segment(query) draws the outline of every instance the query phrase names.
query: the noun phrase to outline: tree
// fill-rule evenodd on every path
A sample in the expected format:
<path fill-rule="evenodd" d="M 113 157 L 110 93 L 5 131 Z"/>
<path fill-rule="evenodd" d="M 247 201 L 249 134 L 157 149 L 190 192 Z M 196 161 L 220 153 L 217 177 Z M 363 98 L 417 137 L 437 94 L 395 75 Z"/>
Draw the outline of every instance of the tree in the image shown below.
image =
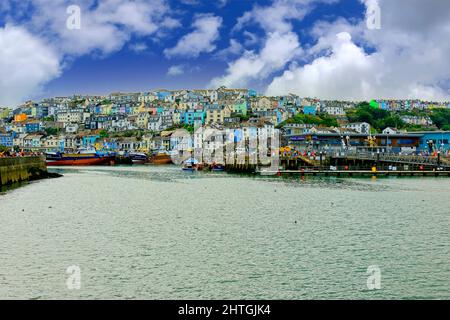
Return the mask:
<path fill-rule="evenodd" d="M 394 127 L 400 129 L 405 128 L 406 125 L 401 118 L 397 115 L 389 111 L 375 108 L 366 102 L 364 102 L 357 105 L 356 109 L 350 110 L 347 113 L 347 117 L 350 122 L 366 122 L 368 123 L 379 132 L 383 130 L 388 127 Z"/>
<path fill-rule="evenodd" d="M 450 126 L 450 109 L 444 109 L 440 108 L 442 109 L 434 109 L 431 114 L 430 117 L 434 124 L 440 129 L 444 130 L 448 130 Z"/>
<path fill-rule="evenodd" d="M 45 131 L 48 136 L 53 135 L 58 135 L 60 131 L 60 129 L 58 128 L 51 127 L 47 127 L 46 129 L 45 127 Z"/>
<path fill-rule="evenodd" d="M 99 134 L 100 138 L 107 138 L 109 135 L 107 131 L 108 130 L 103 129 L 99 131 Z"/>

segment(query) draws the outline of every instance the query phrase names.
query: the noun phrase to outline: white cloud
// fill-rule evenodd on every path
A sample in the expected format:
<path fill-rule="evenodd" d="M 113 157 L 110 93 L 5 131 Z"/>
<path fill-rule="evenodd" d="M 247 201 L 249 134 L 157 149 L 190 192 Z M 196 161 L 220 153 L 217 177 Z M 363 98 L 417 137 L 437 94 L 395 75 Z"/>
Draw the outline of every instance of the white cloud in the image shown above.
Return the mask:
<path fill-rule="evenodd" d="M 163 51 L 168 58 L 179 56 L 194 58 L 199 56 L 203 52 L 209 53 L 215 50 L 216 46 L 214 43 L 219 37 L 219 29 L 222 23 L 222 18 L 208 14 L 197 15 L 192 26 L 195 29 L 181 38 L 178 42 L 175 47 Z"/>
<path fill-rule="evenodd" d="M 258 39 L 259 39 L 255 34 L 248 31 L 244 31 L 243 34 L 245 37 L 246 38 L 244 43 L 246 47 L 247 46 L 251 46 L 257 43 L 258 43 Z"/>
<path fill-rule="evenodd" d="M 291 31 L 292 27 L 291 20 L 301 20 L 311 11 L 312 7 L 311 5 L 315 3 L 332 3 L 340 0 L 274 0 L 272 4 L 268 6 L 261 6 L 257 4 L 251 10 L 244 13 L 238 20 L 234 30 L 239 30 L 251 23 L 257 23 L 267 32 L 274 32 L 276 31 L 282 33 Z"/>
<path fill-rule="evenodd" d="M 255 4 L 251 10 L 246 12 L 239 18 L 233 31 L 239 31 L 251 24 L 258 24 L 265 32 L 265 36 L 261 38 L 263 42 L 262 46 L 259 52 L 251 51 L 244 51 L 243 55 L 228 65 L 225 75 L 212 79 L 209 86 L 216 87 L 223 85 L 230 87 L 237 86 L 247 86 L 255 82 L 262 82 L 274 73 L 283 69 L 298 56 L 301 50 L 298 37 L 293 29 L 292 20 L 302 20 L 311 10 L 314 3 L 331 3 L 338 0 L 274 0 L 270 5 L 262 6 Z M 243 34 L 246 39 L 243 44 L 250 46 L 256 44 L 260 41 L 255 35 L 247 30 L 243 30 Z"/>
<path fill-rule="evenodd" d="M 315 59 L 312 63 L 301 67 L 295 67 L 291 70 L 285 71 L 283 75 L 275 78 L 269 86 L 266 93 L 270 95 L 283 95 L 291 93 L 300 93 L 306 96 L 319 96 L 322 98 L 333 98 L 337 95 L 343 96 L 350 99 L 356 99 L 366 96 L 370 91 L 369 84 L 372 78 L 376 78 L 376 68 L 374 70 L 373 57 L 365 54 L 363 50 L 355 45 L 351 40 L 350 34 L 346 33 L 341 33 L 336 36 L 332 49 L 332 54 Z"/>
<path fill-rule="evenodd" d="M 0 28 L 0 60 L 0 105 L 5 105 L 14 106 L 31 95 L 37 93 L 45 83 L 60 75 L 60 63 L 58 55 L 42 40 L 32 35 L 28 31 L 21 27 L 7 25 L 3 28 Z"/>
<path fill-rule="evenodd" d="M 167 74 L 169 76 L 175 76 L 180 75 L 185 73 L 185 66 L 183 65 L 176 65 L 172 66 L 168 69 Z"/>
<path fill-rule="evenodd" d="M 264 46 L 258 54 L 252 51 L 246 51 L 243 56 L 231 63 L 229 65 L 224 76 L 216 78 L 211 81 L 210 86 L 215 87 L 219 87 L 223 85 L 229 87 L 238 87 L 245 86 L 251 81 L 265 78 L 274 72 L 283 68 L 298 52 L 299 44 L 297 35 L 291 32 L 284 34 L 276 32 L 268 34 Z"/>
<path fill-rule="evenodd" d="M 215 54 L 215 57 L 222 60 L 226 60 L 231 57 L 241 54 L 244 49 L 242 45 L 236 40 L 234 39 L 230 39 L 229 45 L 226 49 L 221 50 Z"/>
<path fill-rule="evenodd" d="M 66 11 L 69 5 L 74 5 L 73 1 L 67 0 L 25 0 L 18 2 L 14 0 L 2 0 L 0 11 L 8 20 L 21 25 L 23 31 L 28 30 L 28 37 L 44 39 L 49 52 L 57 53 L 53 61 L 59 61 L 59 64 L 64 65 L 66 61 L 83 55 L 92 54 L 99 56 L 105 56 L 121 49 L 132 38 L 142 38 L 157 37 L 169 30 L 180 26 L 179 21 L 171 17 L 171 11 L 165 0 L 137 0 L 133 1 L 121 0 L 81 0 L 74 2 L 81 7 L 81 29 L 69 30 L 66 26 L 66 21 L 69 16 Z M 29 76 L 36 82 L 36 86 L 29 86 L 27 82 L 18 82 L 14 85 L 18 88 L 7 93 L 0 91 L 1 96 L 7 95 L 17 102 L 22 99 L 30 98 L 26 91 L 29 91 L 30 96 L 35 88 L 44 84 L 60 73 L 58 72 L 48 72 L 48 76 Z M 36 63 L 37 70 L 43 66 L 40 56 L 41 50 L 27 52 L 28 63 Z M 2 47 L 6 52 L 13 51 L 18 45 L 9 42 L 7 47 Z M 10 56 L 9 65 L 20 68 L 16 57 Z M 144 46 L 130 45 L 131 49 L 141 50 Z M 16 72 L 21 74 L 20 69 Z M 17 93 L 13 99 L 14 92 Z"/>
<path fill-rule="evenodd" d="M 145 51 L 149 48 L 148 47 L 145 43 L 141 42 L 137 42 L 139 43 L 134 43 L 129 45 L 130 50 L 135 51 L 133 52 L 140 53 Z"/>
<path fill-rule="evenodd" d="M 267 94 L 279 95 L 291 92 L 306 96 L 334 99 L 352 99 L 365 100 L 373 98 L 416 98 L 434 100 L 443 100 L 450 99 L 448 88 L 443 87 L 441 83 L 447 83 L 450 78 L 450 60 L 447 55 L 450 50 L 450 21 L 448 17 L 450 10 L 450 3 L 438 0 L 425 2 L 417 0 L 402 0 L 394 1 L 378 0 L 381 10 L 381 30 L 369 30 L 363 20 L 354 25 L 339 18 L 333 23 L 318 23 L 312 32 L 318 39 L 316 45 L 305 52 L 315 58 L 306 65 L 294 67 L 284 72 L 282 76 L 276 77 L 268 87 Z M 367 52 L 364 48 L 371 48 Z"/>
<path fill-rule="evenodd" d="M 26 24 L 29 30 L 46 36 L 60 52 L 67 55 L 76 56 L 88 54 L 94 51 L 101 54 L 106 55 L 121 49 L 131 37 L 131 35 L 142 36 L 154 35 L 163 28 L 172 28 L 177 26 L 176 21 L 167 19 L 170 11 L 164 0 L 137 0 L 132 2 L 124 0 L 102 0 L 96 5 L 94 0 L 85 0 L 78 3 L 81 9 L 81 30 L 70 30 L 65 26 L 68 15 L 66 11 L 68 5 L 73 4 L 70 0 L 32 0 L 30 5 L 35 11 L 30 22 Z"/>

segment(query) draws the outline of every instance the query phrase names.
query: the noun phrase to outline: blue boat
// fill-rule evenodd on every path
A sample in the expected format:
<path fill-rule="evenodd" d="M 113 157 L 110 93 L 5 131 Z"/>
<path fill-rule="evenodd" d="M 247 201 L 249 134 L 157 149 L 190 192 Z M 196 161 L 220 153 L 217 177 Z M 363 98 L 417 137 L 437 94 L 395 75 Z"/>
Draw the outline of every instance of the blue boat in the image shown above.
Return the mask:
<path fill-rule="evenodd" d="M 191 171 L 189 172 L 197 171 L 199 168 L 199 164 L 198 160 L 194 159 L 195 158 L 191 158 L 187 160 L 183 163 L 182 170 L 185 171 Z"/>
<path fill-rule="evenodd" d="M 215 172 L 220 172 L 225 171 L 225 166 L 221 164 L 213 164 L 211 170 Z"/>

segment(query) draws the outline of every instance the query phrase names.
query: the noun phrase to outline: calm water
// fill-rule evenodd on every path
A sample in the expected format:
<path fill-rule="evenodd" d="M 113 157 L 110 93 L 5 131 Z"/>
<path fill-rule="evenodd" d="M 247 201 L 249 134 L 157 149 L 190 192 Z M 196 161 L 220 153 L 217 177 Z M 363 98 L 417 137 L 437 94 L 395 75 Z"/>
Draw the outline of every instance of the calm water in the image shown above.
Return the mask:
<path fill-rule="evenodd" d="M 80 299 L 91 298 L 206 299 L 334 299 L 338 298 L 387 299 L 450 298 L 450 180 L 443 178 L 336 179 L 258 178 L 223 174 L 185 173 L 176 167 L 146 167 L 72 168 L 64 171 L 64 178 L 35 182 L 0 194 L 0 298 L 52 299 L 57 298 Z M 73 265 L 81 267 L 81 290 L 68 290 L 66 268 Z M 367 267 L 377 265 L 381 270 L 381 290 L 367 290 Z"/>

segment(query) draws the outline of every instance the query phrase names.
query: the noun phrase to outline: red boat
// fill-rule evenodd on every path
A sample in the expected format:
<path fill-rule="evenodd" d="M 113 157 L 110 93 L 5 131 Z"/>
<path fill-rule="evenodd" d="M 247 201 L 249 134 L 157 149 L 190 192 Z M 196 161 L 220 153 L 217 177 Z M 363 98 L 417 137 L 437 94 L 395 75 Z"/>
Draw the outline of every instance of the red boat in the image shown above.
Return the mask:
<path fill-rule="evenodd" d="M 48 166 L 80 166 L 103 165 L 113 165 L 115 160 L 115 155 L 100 155 L 96 153 L 86 153 L 68 154 L 56 152 L 54 153 L 46 153 L 46 162 Z"/>

